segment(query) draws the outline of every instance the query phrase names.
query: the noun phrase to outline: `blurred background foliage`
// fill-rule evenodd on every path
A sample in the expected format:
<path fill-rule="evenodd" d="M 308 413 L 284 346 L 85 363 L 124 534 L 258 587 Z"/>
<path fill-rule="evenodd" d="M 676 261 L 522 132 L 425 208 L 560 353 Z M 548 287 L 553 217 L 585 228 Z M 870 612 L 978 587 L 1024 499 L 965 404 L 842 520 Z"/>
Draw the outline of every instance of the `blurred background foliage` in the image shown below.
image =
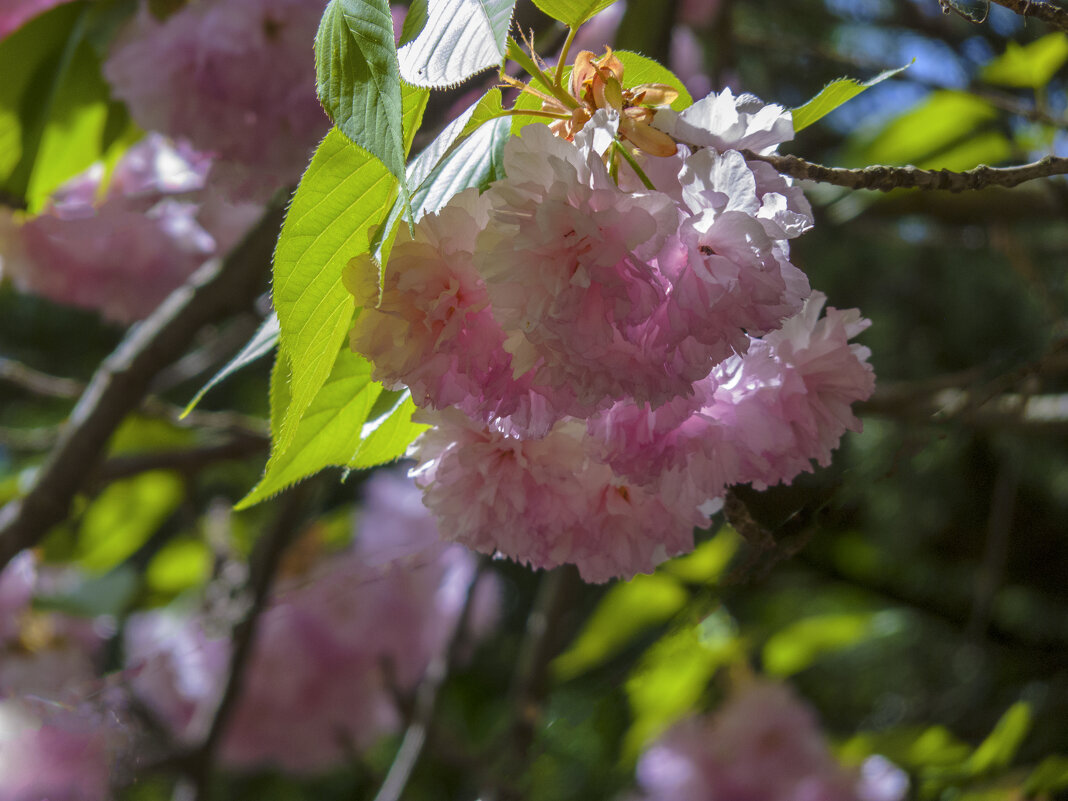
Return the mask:
<path fill-rule="evenodd" d="M 913 798 L 968 801 L 1059 797 L 1068 787 L 1068 183 L 1056 179 L 959 195 L 899 190 L 887 194 L 811 186 L 817 226 L 796 243 L 795 260 L 837 307 L 859 307 L 874 323 L 862 340 L 872 351 L 880 388 L 864 413 L 864 434 L 848 435 L 832 467 L 763 494 L 738 491 L 751 519 L 746 537 L 719 521 L 691 555 L 668 562 L 654 575 L 605 586 L 583 586 L 565 570 L 546 577 L 505 562 L 492 563 L 505 584 L 502 626 L 444 686 L 432 741 L 404 796 L 413 800 L 474 797 L 487 770 L 531 801 L 613 798 L 632 785 L 634 759 L 647 742 L 686 714 L 716 707 L 732 675 L 750 670 L 791 681 L 814 706 L 842 758 L 853 763 L 880 752 L 910 772 Z M 1068 35 L 994 5 L 982 24 L 943 11 L 936 0 L 629 0 L 610 44 L 672 64 L 696 92 L 727 86 L 796 107 L 841 75 L 865 80 L 888 68 L 910 66 L 799 134 L 784 150 L 829 165 L 907 164 L 957 170 L 1068 154 Z M 47 558 L 83 567 L 86 579 L 45 602 L 87 614 L 123 614 L 200 592 L 226 548 L 246 553 L 270 514 L 270 505 L 235 514 L 229 509 L 258 479 L 266 443 L 250 435 L 247 452 L 174 469 L 141 470 L 91 486 L 44 546 Z M 2 286 L 0 301 L 0 502 L 10 499 L 41 459 L 83 383 L 123 334 L 91 314 L 54 306 Z M 57 183 L 136 135 L 106 96 L 90 34 L 71 50 L 68 26 L 107 27 L 108 13 L 84 20 L 72 4 L 39 19 L 29 48 L 51 90 L 29 123 L 40 127 L 40 147 L 64 152 L 54 175 L 20 172 L 15 149 L 0 153 L 11 173 L 3 188 L 35 207 Z M 158 385 L 157 403 L 126 423 L 110 446 L 113 458 L 211 449 L 235 410 L 254 428 L 267 412 L 268 363 L 258 362 L 211 391 L 201 409 L 210 427 L 178 425 L 173 414 L 248 337 L 258 321 L 252 313 L 217 328 Z M 221 797 L 271 799 L 371 798 L 400 741 L 391 737 L 358 765 L 310 782 L 262 774 L 225 779 Z M 333 474 L 315 489 L 322 522 L 336 540 L 347 538 L 362 476 Z M 517 15 L 547 56 L 564 34 L 523 1 Z M 428 127 L 473 86 L 492 82 L 484 76 L 430 100 Z M 526 664 L 532 608 L 548 623 L 540 663 Z M 152 778 L 130 789 L 130 799 L 169 798 L 169 782 Z M 25 366 L 70 379 L 30 391 Z M 72 152 L 57 144 L 92 140 L 89 152 Z M 528 700 L 541 712 L 524 721 Z M 118 15 L 124 3 L 101 4 Z"/>

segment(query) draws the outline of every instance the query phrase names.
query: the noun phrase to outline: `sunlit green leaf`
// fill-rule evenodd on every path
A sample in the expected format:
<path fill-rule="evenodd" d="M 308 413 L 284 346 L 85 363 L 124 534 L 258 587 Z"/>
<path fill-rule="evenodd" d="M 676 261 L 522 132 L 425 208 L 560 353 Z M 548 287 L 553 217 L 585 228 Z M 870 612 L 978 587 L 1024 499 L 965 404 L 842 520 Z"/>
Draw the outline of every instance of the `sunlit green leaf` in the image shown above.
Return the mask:
<path fill-rule="evenodd" d="M 671 71 L 657 62 L 639 54 L 624 50 L 613 51 L 624 65 L 623 84 L 627 88 L 647 83 L 662 83 L 673 87 L 678 90 L 679 96 L 669 106 L 676 111 L 682 111 L 693 104 L 692 97 L 681 80 Z"/>
<path fill-rule="evenodd" d="M 659 569 L 688 582 L 707 584 L 714 582 L 720 578 L 741 544 L 741 538 L 732 528 L 724 527 L 711 539 L 701 544 L 691 553 L 668 561 L 662 564 Z"/>
<path fill-rule="evenodd" d="M 185 408 L 183 416 L 193 410 L 207 392 L 225 379 L 247 366 L 255 362 L 274 349 L 279 337 L 279 324 L 277 315 L 273 313 L 266 318 L 252 337 L 240 351 L 216 373 L 212 377 L 196 394 Z"/>
<path fill-rule="evenodd" d="M 400 75 L 407 82 L 416 86 L 443 88 L 456 84 L 477 73 L 500 64 L 504 58 L 508 33 L 516 0 L 429 0 L 427 18 L 419 35 L 399 50 Z"/>
<path fill-rule="evenodd" d="M 980 131 L 981 127 L 997 118 L 998 112 L 986 101 L 971 94 L 947 90 L 939 90 L 932 93 L 918 105 L 893 120 L 865 145 L 857 157 L 866 164 L 912 164 L 925 168 L 960 169 L 960 148 L 966 148 L 970 158 L 976 155 L 987 154 L 994 157 L 985 159 L 985 163 L 997 163 L 995 158 L 1002 152 L 996 143 L 1001 141 L 1007 149 L 1009 141 L 997 131 Z M 973 161 L 966 167 L 974 167 L 979 161 Z M 978 139 L 981 132 L 987 139 Z"/>
<path fill-rule="evenodd" d="M 179 476 L 169 472 L 154 471 L 112 483 L 90 504 L 83 517 L 78 532 L 79 551 L 78 564 L 89 571 L 98 572 L 109 570 L 126 559 L 139 549 L 177 507 L 184 495 L 184 485 Z"/>
<path fill-rule="evenodd" d="M 567 680 L 599 665 L 619 652 L 643 632 L 668 620 L 684 606 L 688 594 L 676 579 L 658 573 L 651 575 L 640 575 L 628 582 L 618 583 L 609 589 L 570 648 L 552 663 L 553 673 L 561 680 Z"/>
<path fill-rule="evenodd" d="M 617 0 L 534 0 L 536 6 L 546 14 L 558 20 L 571 27 L 576 28 L 606 8 L 614 4 Z"/>
<path fill-rule="evenodd" d="M 865 638 L 871 631 L 872 615 L 864 613 L 851 614 L 843 613 L 809 617 L 792 624 L 769 638 L 763 649 L 763 665 L 770 675 L 786 677 L 805 669 L 823 654 L 850 647 Z"/>
<path fill-rule="evenodd" d="M 209 547 L 202 540 L 174 540 L 164 546 L 148 565 L 145 578 L 150 588 L 158 593 L 175 594 L 203 583 L 209 577 L 213 561 L 213 556 Z"/>
<path fill-rule="evenodd" d="M 1018 702 L 1010 707 L 1000 719 L 991 733 L 978 747 L 967 762 L 966 770 L 973 775 L 978 775 L 1009 766 L 1032 726 L 1032 714 L 1029 704 L 1022 702 Z"/>
<path fill-rule="evenodd" d="M 356 456 L 361 444 L 364 424 L 383 387 L 371 379 L 372 364 L 350 351 L 346 344 L 337 355 L 331 374 L 321 387 L 297 426 L 294 435 L 284 447 L 276 441 L 262 481 L 237 505 L 238 509 L 246 508 L 329 466 L 345 466 Z M 291 379 L 287 383 L 291 392 L 295 384 Z"/>
<path fill-rule="evenodd" d="M 848 78 L 841 78 L 826 85 L 818 94 L 802 105 L 792 110 L 793 128 L 797 132 L 809 126 L 866 90 L 900 73 L 910 65 L 906 65 L 899 68 L 887 70 L 864 83 Z"/>
<path fill-rule="evenodd" d="M 101 76 L 99 58 L 86 37 L 87 6 L 81 3 L 60 6 L 37 18 L 0 43 L 0 163 L 0 185 L 13 196 L 26 198 L 31 211 L 36 211 L 55 188 L 103 156 L 107 146 L 109 113 L 118 113 L 118 107 L 108 104 L 108 89 Z"/>
<path fill-rule="evenodd" d="M 295 432 L 296 426 L 330 372 L 354 313 L 353 300 L 341 284 L 341 271 L 350 259 L 368 251 L 376 227 L 384 221 L 398 183 L 380 161 L 357 147 L 336 129 L 332 129 L 319 147 L 291 203 L 276 249 L 274 260 L 274 304 L 280 327 L 279 341 L 291 364 L 294 388 L 281 425 L 276 428 L 275 448 L 285 451 Z M 426 103 L 426 90 L 405 89 L 405 138 L 407 147 Z"/>
<path fill-rule="evenodd" d="M 1044 759 L 1029 775 L 1024 786 L 1024 793 L 1026 797 L 1032 797 L 1042 793 L 1052 793 L 1068 789 L 1068 756 L 1058 755 L 1053 755 Z"/>
<path fill-rule="evenodd" d="M 1004 86 L 1038 89 L 1046 86 L 1054 76 L 1068 60 L 1068 34 L 1061 32 L 1054 32 L 1026 45 L 1022 46 L 1012 40 L 1008 41 L 1005 53 L 987 64 L 980 73 L 980 77 L 987 82 Z"/>
<path fill-rule="evenodd" d="M 628 679 L 625 687 L 635 721 L 625 736 L 624 754 L 632 759 L 647 742 L 663 733 L 669 726 L 693 710 L 715 672 L 721 667 L 744 657 L 744 645 L 738 637 L 734 624 L 725 611 L 719 610 L 696 627 L 689 627 L 666 635 L 647 651 Z"/>
<path fill-rule="evenodd" d="M 362 469 L 387 463 L 402 457 L 413 440 L 429 426 L 412 422 L 412 416 L 417 408 L 407 391 L 383 391 L 369 413 L 360 433 L 361 439 L 358 451 L 345 466 Z"/>

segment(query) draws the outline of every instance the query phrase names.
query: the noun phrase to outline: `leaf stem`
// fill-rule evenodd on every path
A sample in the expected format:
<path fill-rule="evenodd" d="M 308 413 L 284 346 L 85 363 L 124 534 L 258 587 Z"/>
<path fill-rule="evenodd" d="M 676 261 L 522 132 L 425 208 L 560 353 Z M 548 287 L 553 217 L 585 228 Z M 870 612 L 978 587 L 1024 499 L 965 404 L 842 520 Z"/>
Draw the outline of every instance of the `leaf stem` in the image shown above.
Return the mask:
<path fill-rule="evenodd" d="M 559 86 L 555 85 L 552 79 L 527 55 L 513 38 L 508 39 L 507 56 L 517 63 L 536 81 L 540 84 L 567 108 L 579 108 L 578 102 Z"/>
<path fill-rule="evenodd" d="M 567 36 L 563 44 L 559 59 L 555 69 L 555 83 L 556 87 L 561 88 L 565 65 L 572 45 L 578 30 L 576 26 L 570 26 Z"/>
<path fill-rule="evenodd" d="M 635 172 L 646 188 L 655 191 L 655 187 L 649 178 L 639 165 L 634 157 L 617 138 L 613 143 L 614 148 L 621 154 Z"/>

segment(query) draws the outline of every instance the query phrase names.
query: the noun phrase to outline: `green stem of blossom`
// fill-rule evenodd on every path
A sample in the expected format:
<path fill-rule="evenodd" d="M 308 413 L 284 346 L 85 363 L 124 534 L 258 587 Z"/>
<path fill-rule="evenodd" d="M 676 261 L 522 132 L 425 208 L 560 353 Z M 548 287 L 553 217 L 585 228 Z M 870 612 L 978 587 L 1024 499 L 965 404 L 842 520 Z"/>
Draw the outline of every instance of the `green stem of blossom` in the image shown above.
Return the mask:
<path fill-rule="evenodd" d="M 613 147 L 628 163 L 635 172 L 646 188 L 655 191 L 655 186 L 639 165 L 634 157 L 620 141 L 617 139 L 613 141 Z"/>
<path fill-rule="evenodd" d="M 562 83 L 565 65 L 569 56 L 570 50 L 578 30 L 578 27 L 570 27 L 567 36 L 563 44 L 560 56 L 555 71 L 555 84 L 557 88 L 562 88 Z"/>
<path fill-rule="evenodd" d="M 513 39 L 509 37 L 507 49 L 507 56 L 513 60 L 567 108 L 579 108 L 578 102 L 559 86 L 542 70 L 538 66 L 531 57 L 524 53 L 520 45 Z"/>

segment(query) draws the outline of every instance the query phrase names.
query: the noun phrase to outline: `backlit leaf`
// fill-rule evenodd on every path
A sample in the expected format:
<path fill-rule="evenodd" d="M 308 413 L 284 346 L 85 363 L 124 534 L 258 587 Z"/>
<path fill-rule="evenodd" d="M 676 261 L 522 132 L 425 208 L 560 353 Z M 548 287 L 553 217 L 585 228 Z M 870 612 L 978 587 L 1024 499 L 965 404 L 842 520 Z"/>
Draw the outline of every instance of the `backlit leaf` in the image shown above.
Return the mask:
<path fill-rule="evenodd" d="M 504 58 L 515 0 L 429 0 L 426 21 L 419 35 L 399 49 L 400 75 L 407 82 L 416 86 L 442 88 L 454 85 L 477 73 L 500 64 Z"/>
<path fill-rule="evenodd" d="M 535 5 L 546 14 L 558 20 L 571 27 L 578 27 L 601 11 L 614 4 L 617 0 L 534 0 Z"/>
<path fill-rule="evenodd" d="M 899 68 L 887 70 L 864 83 L 848 78 L 841 78 L 826 85 L 818 94 L 802 105 L 792 110 L 792 116 L 795 133 L 809 126 L 866 90 L 900 73 L 911 65 L 906 65 Z"/>

